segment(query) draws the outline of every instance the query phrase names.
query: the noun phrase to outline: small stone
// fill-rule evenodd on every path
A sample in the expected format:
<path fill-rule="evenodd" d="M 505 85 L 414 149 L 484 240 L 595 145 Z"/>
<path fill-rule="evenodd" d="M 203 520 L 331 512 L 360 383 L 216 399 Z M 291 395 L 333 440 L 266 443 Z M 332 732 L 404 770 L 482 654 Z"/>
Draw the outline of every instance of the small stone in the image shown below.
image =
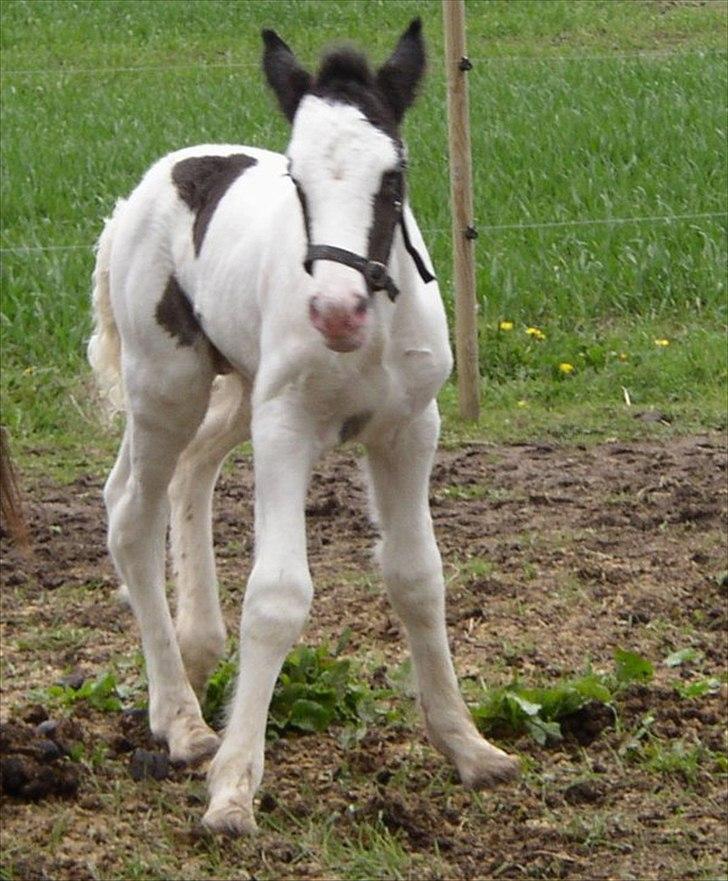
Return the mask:
<path fill-rule="evenodd" d="M 75 671 L 60 678 L 56 684 L 76 690 L 80 689 L 83 685 L 86 679 L 85 674 L 80 671 Z"/>
<path fill-rule="evenodd" d="M 135 781 L 140 781 L 146 779 L 165 780 L 169 775 L 169 759 L 166 753 L 149 751 L 138 748 L 134 752 L 131 758 L 130 765 L 130 774 Z"/>
<path fill-rule="evenodd" d="M 42 737 L 52 737 L 54 734 L 58 726 L 58 722 L 56 720 L 46 719 L 36 726 L 36 734 Z"/>

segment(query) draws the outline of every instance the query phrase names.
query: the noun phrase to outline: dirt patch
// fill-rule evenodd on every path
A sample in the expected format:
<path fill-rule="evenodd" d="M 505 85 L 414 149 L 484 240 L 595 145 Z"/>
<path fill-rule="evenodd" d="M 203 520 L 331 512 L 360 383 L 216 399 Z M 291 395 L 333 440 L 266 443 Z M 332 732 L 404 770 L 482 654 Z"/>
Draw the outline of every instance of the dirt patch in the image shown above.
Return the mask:
<path fill-rule="evenodd" d="M 270 745 L 259 810 L 263 831 L 257 842 L 210 844 L 194 830 L 204 807 L 204 769 L 175 769 L 151 738 L 142 713 L 101 712 L 79 702 L 64 717 L 36 692 L 72 673 L 72 684 L 112 668 L 129 693 L 128 705 L 142 696 L 136 631 L 130 613 L 115 598 L 116 581 L 106 555 L 101 476 L 84 475 L 65 488 L 42 480 L 29 489 L 27 512 L 34 543 L 33 556 L 23 557 L 2 538 L 2 835 L 8 874 L 12 878 L 175 877 L 370 877 L 360 855 L 382 845 L 362 833 L 387 835 L 399 849 L 398 874 L 420 878 L 704 878 L 725 872 L 725 710 L 725 692 L 681 699 L 675 685 L 725 676 L 728 591 L 725 576 L 726 458 L 723 437 L 711 435 L 654 443 L 609 443 L 587 448 L 542 444 L 466 446 L 440 453 L 432 478 L 432 511 L 448 582 L 448 623 L 458 671 L 471 696 L 480 682 L 549 681 L 592 667 L 608 670 L 617 645 L 641 653 L 656 666 L 655 682 L 630 689 L 615 712 L 600 704 L 588 704 L 564 722 L 562 743 L 546 748 L 522 738 L 505 746 L 522 756 L 526 770 L 520 783 L 481 796 L 463 792 L 446 762 L 425 745 L 415 714 L 371 730 L 357 743 L 341 743 L 336 729 L 316 737 L 285 738 Z M 381 684 L 406 656 L 399 623 L 391 611 L 370 558 L 376 534 L 367 517 L 366 493 L 354 449 L 331 455 L 315 474 L 307 506 L 309 552 L 317 593 L 305 640 L 335 643 L 347 625 L 352 631 L 349 647 L 373 685 Z M 241 454 L 221 479 L 216 500 L 215 537 L 224 613 L 231 633 L 235 633 L 252 549 L 252 473 L 250 460 Z M 664 666 L 666 655 L 690 646 L 697 660 L 677 668 Z"/>

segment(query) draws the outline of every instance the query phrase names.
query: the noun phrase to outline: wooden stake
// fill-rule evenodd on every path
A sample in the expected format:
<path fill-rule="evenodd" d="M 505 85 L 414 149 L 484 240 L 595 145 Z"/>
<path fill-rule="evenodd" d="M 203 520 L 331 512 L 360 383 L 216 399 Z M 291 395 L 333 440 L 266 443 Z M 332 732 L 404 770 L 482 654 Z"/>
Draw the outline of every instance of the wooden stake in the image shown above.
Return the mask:
<path fill-rule="evenodd" d="M 29 534 L 27 524 L 23 513 L 21 496 L 18 483 L 17 474 L 11 458 L 6 427 L 0 426 L 0 515 L 2 516 L 3 526 L 11 537 L 21 549 L 27 549 L 29 542 Z"/>
<path fill-rule="evenodd" d="M 466 53 L 464 0 L 442 0 L 445 40 L 445 60 L 447 75 L 447 97 L 454 265 L 456 358 L 458 379 L 459 411 L 462 418 L 477 421 L 479 414 L 479 390 L 480 386 L 474 248 L 475 229 L 473 214 L 472 175 L 467 72 L 471 66 Z"/>

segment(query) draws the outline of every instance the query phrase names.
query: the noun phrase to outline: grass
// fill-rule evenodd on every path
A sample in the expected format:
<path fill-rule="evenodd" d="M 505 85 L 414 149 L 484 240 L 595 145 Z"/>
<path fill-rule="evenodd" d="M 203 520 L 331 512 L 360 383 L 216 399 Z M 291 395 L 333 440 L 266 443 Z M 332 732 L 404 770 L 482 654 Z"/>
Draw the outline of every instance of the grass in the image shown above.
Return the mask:
<path fill-rule="evenodd" d="M 558 436 L 657 433 L 660 427 L 637 425 L 623 410 L 623 385 L 636 405 L 669 408 L 677 432 L 724 424 L 725 346 L 725 2 L 698 8 L 653 3 L 551 2 L 469 3 L 468 42 L 476 66 L 470 76 L 476 217 L 482 231 L 477 250 L 477 280 L 482 322 L 483 421 L 466 431 L 504 440 L 542 433 Z M 3 262 L 2 330 L 4 419 L 24 453 L 49 443 L 78 455 L 73 438 L 79 434 L 104 447 L 83 352 L 89 329 L 88 293 L 93 243 L 117 196 L 128 193 L 154 158 L 182 144 L 209 141 L 247 142 L 284 149 L 289 130 L 260 83 L 258 29 L 272 23 L 312 66 L 321 46 L 342 36 L 364 36 L 374 59 L 381 60 L 410 16 L 422 14 L 430 46 L 431 70 L 426 90 L 407 121 L 412 199 L 432 252 L 448 310 L 452 313 L 444 84 L 441 65 L 442 38 L 438 4 L 358 2 L 225 3 L 11 2 L 3 4 L 2 122 Z M 450 386 L 442 394 L 449 439 L 463 437 Z M 611 224 L 591 221 L 684 214 L 719 215 L 663 222 Z M 543 327 L 544 345 L 523 345 L 522 328 Z M 82 245 L 78 250 L 18 251 L 13 248 Z M 515 325 L 508 340 L 497 329 L 503 320 Z M 655 338 L 670 338 L 671 347 L 656 353 Z M 520 229 L 543 221 L 576 225 Z M 557 372 L 564 361 L 577 369 L 568 377 Z M 610 352 L 627 353 L 627 361 L 616 362 Z"/>

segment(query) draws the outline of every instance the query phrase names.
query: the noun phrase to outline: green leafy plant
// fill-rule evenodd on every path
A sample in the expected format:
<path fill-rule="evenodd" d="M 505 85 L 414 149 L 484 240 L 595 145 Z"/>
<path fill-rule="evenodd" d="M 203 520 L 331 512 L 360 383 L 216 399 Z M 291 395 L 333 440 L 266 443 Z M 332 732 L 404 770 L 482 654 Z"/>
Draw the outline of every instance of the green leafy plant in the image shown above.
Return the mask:
<path fill-rule="evenodd" d="M 689 683 L 684 683 L 678 680 L 673 682 L 673 686 L 681 698 L 688 699 L 700 697 L 705 695 L 717 692 L 720 688 L 720 682 L 717 678 L 699 679 Z"/>
<path fill-rule="evenodd" d="M 53 685 L 44 690 L 42 697 L 53 704 L 69 707 L 81 701 L 85 701 L 97 710 L 108 712 L 120 711 L 122 707 L 123 690 L 117 683 L 115 675 L 110 672 L 100 674 L 95 680 L 88 680 L 82 684 L 80 688 L 76 689 L 66 685 Z"/>
<path fill-rule="evenodd" d="M 614 652 L 615 672 L 602 674 L 589 670 L 581 676 L 559 682 L 553 685 L 529 687 L 515 680 L 506 686 L 488 691 L 484 700 L 471 709 L 477 726 L 485 733 L 506 736 L 515 736 L 526 733 L 541 745 L 562 739 L 560 721 L 576 712 L 588 703 L 594 702 L 612 706 L 620 692 L 632 683 L 649 681 L 653 674 L 652 664 L 640 655 L 619 648 Z"/>
<path fill-rule="evenodd" d="M 614 652 L 615 666 L 615 674 L 617 682 L 621 685 L 627 685 L 633 682 L 641 682 L 645 683 L 651 681 L 654 675 L 654 668 L 650 661 L 633 652 L 618 648 Z"/>
<path fill-rule="evenodd" d="M 286 658 L 273 693 L 268 718 L 268 736 L 279 737 L 291 731 L 304 732 L 316 732 L 325 730 L 333 724 L 365 725 L 376 715 L 375 692 L 365 683 L 357 680 L 352 670 L 350 660 L 339 657 L 350 636 L 347 629 L 333 650 L 326 644 L 316 647 L 298 645 Z M 210 724 L 218 726 L 222 723 L 224 708 L 231 696 L 237 662 L 234 658 L 222 662 L 210 680 L 203 705 L 203 715 Z"/>
<path fill-rule="evenodd" d="M 202 711 L 204 719 L 215 728 L 221 728 L 224 723 L 224 716 L 225 708 L 232 695 L 235 674 L 238 665 L 236 656 L 221 661 L 213 674 L 208 681 L 205 695 L 202 704 Z"/>

